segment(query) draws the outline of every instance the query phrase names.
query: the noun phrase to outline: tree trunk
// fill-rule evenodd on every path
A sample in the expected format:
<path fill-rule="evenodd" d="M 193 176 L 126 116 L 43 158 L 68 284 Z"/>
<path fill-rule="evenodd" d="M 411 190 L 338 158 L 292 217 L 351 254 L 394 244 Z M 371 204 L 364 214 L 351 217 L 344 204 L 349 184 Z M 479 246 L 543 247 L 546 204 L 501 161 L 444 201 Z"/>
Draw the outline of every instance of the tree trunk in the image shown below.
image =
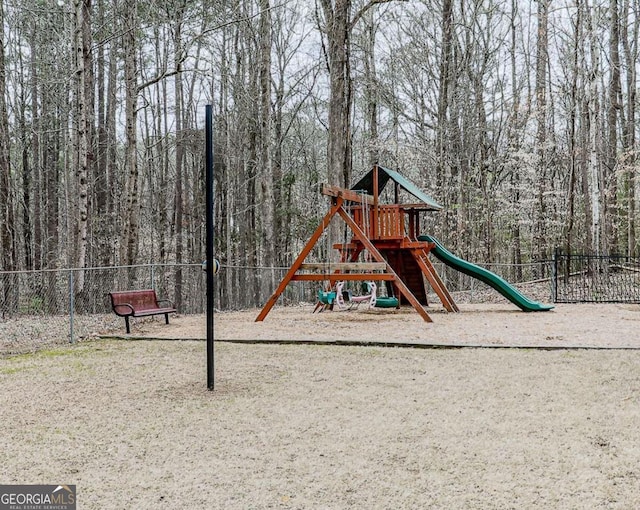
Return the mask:
<path fill-rule="evenodd" d="M 351 109 L 350 45 L 349 20 L 351 13 L 351 0 L 335 0 L 333 7 L 330 0 L 321 0 L 325 18 L 328 43 L 329 91 L 327 157 L 327 178 L 329 183 L 343 187 L 350 187 L 351 166 L 350 133 Z M 329 227 L 327 244 L 330 248 L 335 243 L 342 241 L 342 229 L 339 221 L 332 221 Z M 328 247 L 327 257 L 337 260 L 339 254 Z"/>
<path fill-rule="evenodd" d="M 569 169 L 568 196 L 568 214 L 566 220 L 565 245 L 564 248 L 565 253 L 570 254 L 573 248 L 573 234 L 575 223 L 574 219 L 575 215 L 576 182 L 577 178 L 578 150 L 579 145 L 576 132 L 578 104 L 578 56 L 580 47 L 581 33 L 581 9 L 577 9 L 574 25 L 574 33 L 572 51 L 572 65 L 570 79 L 570 98 L 568 128 Z"/>
<path fill-rule="evenodd" d="M 452 138 L 450 131 L 451 126 L 449 120 L 450 99 L 451 89 L 453 85 L 453 58 L 453 0 L 443 0 L 441 24 L 442 38 L 442 47 L 438 69 L 438 94 L 437 99 L 435 143 L 436 161 L 436 186 L 441 194 L 441 202 L 445 209 L 442 216 L 443 231 L 451 234 L 449 241 L 456 250 L 460 248 L 461 240 L 465 235 L 465 221 L 464 212 L 459 208 L 454 208 L 451 196 L 454 193 L 458 194 L 461 187 L 457 165 L 450 159 Z"/>
<path fill-rule="evenodd" d="M 640 19 L 637 15 L 631 15 L 629 11 L 629 0 L 624 0 L 623 7 L 624 16 L 620 25 L 622 29 L 622 38 L 626 67 L 626 81 L 627 97 L 625 118 L 622 124 L 623 128 L 622 138 L 624 150 L 624 163 L 625 171 L 623 175 L 624 183 L 624 192 L 626 203 L 627 234 L 626 249 L 628 257 L 636 257 L 638 252 L 636 244 L 635 225 L 636 200 L 635 194 L 636 149 L 635 122 L 636 100 L 636 63 L 638 59 L 638 40 L 640 25 Z M 629 26 L 632 30 L 629 34 Z"/>
<path fill-rule="evenodd" d="M 31 165 L 30 152 L 30 133 L 32 127 L 27 120 L 27 107 L 28 103 L 27 94 L 28 86 L 20 87 L 19 98 L 19 107 L 17 108 L 16 121 L 19 126 L 15 137 L 20 140 L 21 166 L 21 179 L 22 191 L 18 189 L 17 193 L 21 194 L 19 204 L 21 211 L 22 226 L 21 230 L 22 238 L 22 257 L 23 267 L 21 268 L 18 260 L 16 260 L 16 269 L 22 269 L 33 270 L 33 218 L 31 213 L 32 209 L 33 169 Z M 18 57 L 18 62 L 20 74 L 26 74 L 26 66 L 21 53 Z M 15 243 L 19 243 L 18 238 Z"/>
<path fill-rule="evenodd" d="M 509 142 L 511 150 L 514 155 L 519 151 L 520 147 L 520 101 L 518 86 L 518 70 L 516 64 L 516 39 L 517 31 L 515 22 L 517 14 L 517 0 L 511 0 L 511 7 L 510 30 L 511 40 L 510 57 L 512 89 L 513 105 L 513 109 L 509 132 Z M 512 245 L 511 254 L 511 262 L 516 265 L 516 281 L 522 281 L 522 253 L 521 244 L 520 213 L 515 213 L 511 228 Z M 519 211 L 520 205 L 520 185 L 521 179 L 519 165 L 513 164 L 510 181 L 513 192 L 512 205 L 514 211 Z"/>
<path fill-rule="evenodd" d="M 33 256 L 34 262 L 33 269 L 41 269 L 43 264 L 43 230 L 42 209 L 44 190 L 42 166 L 42 146 L 40 142 L 42 130 L 42 113 L 39 105 L 40 93 L 38 87 L 39 71 L 36 60 L 36 27 L 33 27 L 29 34 L 29 46 L 30 50 L 29 59 L 31 74 L 29 83 L 31 107 L 33 114 L 31 137 L 31 145 L 33 176 L 32 182 L 33 186 Z"/>
<path fill-rule="evenodd" d="M 183 263 L 184 251 L 183 229 L 184 223 L 183 169 L 184 165 L 184 141 L 183 118 L 183 90 L 182 63 L 184 58 L 182 44 L 182 26 L 184 14 L 185 4 L 181 3 L 174 13 L 174 62 L 176 73 L 174 78 L 175 94 L 176 151 L 176 169 L 175 192 L 175 253 L 176 261 L 175 288 L 174 301 L 178 310 L 182 309 L 183 289 L 183 277 L 181 265 Z"/>
<path fill-rule="evenodd" d="M 4 50 L 5 46 L 5 19 L 3 2 L 0 2 L 0 267 L 7 272 L 15 269 L 16 256 L 15 237 L 14 200 L 11 189 L 10 138 L 7 106 L 5 101 L 6 93 L 6 67 Z M 0 319 L 6 312 L 10 312 L 15 308 L 16 300 L 15 286 L 7 278 L 0 278 Z"/>
<path fill-rule="evenodd" d="M 607 109 L 607 158 L 605 179 L 604 226 L 604 232 L 605 252 L 612 253 L 618 253 L 618 226 L 617 189 L 617 168 L 618 164 L 617 151 L 617 128 L 618 110 L 620 106 L 621 90 L 619 45 L 620 31 L 617 0 L 610 0 L 609 6 L 610 20 L 610 33 L 609 50 L 611 66 L 609 86 L 609 95 Z"/>
<path fill-rule="evenodd" d="M 138 96 L 137 71 L 137 46 L 136 35 L 137 27 L 136 0 L 127 0 L 124 5 L 125 21 L 123 40 L 125 92 L 125 133 L 126 137 L 125 152 L 125 169 L 127 178 L 126 187 L 126 206 L 124 231 L 121 240 L 121 263 L 131 265 L 137 262 L 139 228 L 139 175 L 136 146 L 137 140 L 137 100 Z"/>
<path fill-rule="evenodd" d="M 90 24 L 91 0 L 75 0 L 75 62 L 76 110 L 75 151 L 74 160 L 78 193 L 75 240 L 76 248 L 75 267 L 82 268 L 86 266 L 87 250 L 87 238 L 89 214 L 89 198 L 88 179 L 92 154 L 91 132 L 93 115 L 93 86 L 92 71 L 93 61 L 91 49 L 91 35 Z M 84 271 L 79 271 L 75 277 L 76 294 L 82 293 L 84 286 Z"/>
<path fill-rule="evenodd" d="M 97 84 L 97 139 L 95 164 L 92 165 L 95 171 L 93 178 L 94 204 L 92 218 L 92 230 L 96 247 L 96 252 L 94 258 L 98 265 L 105 266 L 111 264 L 111 248 L 109 240 L 112 234 L 110 227 L 111 219 L 108 214 L 110 188 L 111 188 L 109 157 L 109 139 L 107 114 L 109 101 L 108 92 L 105 88 L 108 75 L 105 44 L 101 44 L 97 48 L 96 64 Z M 97 0 L 97 21 L 102 26 L 105 21 L 105 12 L 104 0 Z M 115 59 L 113 53 L 110 58 Z"/>
<path fill-rule="evenodd" d="M 372 18 L 367 16 L 364 42 L 365 50 L 364 59 L 365 101 L 366 121 L 368 124 L 367 144 L 368 162 L 368 166 L 372 166 L 379 163 L 378 117 L 378 86 L 376 72 L 375 49 L 375 41 L 377 28 Z"/>
<path fill-rule="evenodd" d="M 275 230 L 277 205 L 274 201 L 274 178 L 271 154 L 272 126 L 271 103 L 271 54 L 272 42 L 270 0 L 260 0 L 259 51 L 259 104 L 260 136 L 259 159 L 262 176 L 260 180 L 262 231 L 263 265 L 269 267 L 273 266 L 275 261 Z M 272 271 L 269 278 L 265 278 L 264 284 L 266 289 L 273 289 L 276 283 Z"/>
<path fill-rule="evenodd" d="M 43 145 L 43 155 L 42 162 L 44 186 L 45 212 L 44 269 L 56 269 L 59 265 L 59 234 L 58 230 L 60 210 L 59 205 L 59 179 L 60 169 L 58 161 L 58 156 L 61 144 L 59 138 L 60 124 L 53 110 L 52 99 L 48 93 L 42 97 L 42 116 L 45 120 L 42 139 Z M 48 312 L 57 313 L 56 286 L 56 279 L 55 272 L 49 272 L 44 293 L 45 305 Z"/>
<path fill-rule="evenodd" d="M 585 19 L 589 42 L 591 57 L 590 67 L 587 71 L 588 78 L 585 108 L 587 135 L 584 141 L 585 163 L 585 176 L 583 187 L 586 191 L 585 198 L 585 206 L 590 205 L 590 211 L 584 215 L 591 220 L 592 242 L 591 251 L 596 254 L 601 254 L 603 249 L 601 231 L 601 189 L 602 185 L 601 172 L 601 164 L 598 149 L 601 139 L 599 135 L 600 119 L 600 114 L 598 82 L 598 76 L 600 72 L 599 49 L 598 37 L 594 29 L 588 5 L 585 1 Z"/>
<path fill-rule="evenodd" d="M 538 0 L 537 24 L 536 74 L 535 83 L 536 107 L 536 122 L 537 126 L 536 137 L 537 169 L 536 196 L 536 215 L 533 251 L 540 258 L 544 259 L 546 255 L 547 242 L 546 237 L 546 213 L 545 192 L 547 188 L 547 128 L 546 124 L 547 118 L 547 106 L 546 89 L 547 85 L 548 23 L 548 9 L 550 0 Z"/>
<path fill-rule="evenodd" d="M 345 187 L 349 186 L 351 166 L 350 140 L 351 102 L 350 51 L 350 30 L 351 0 L 337 0 L 332 8 L 330 0 L 321 0 L 324 9 L 328 42 L 328 55 L 330 93 L 328 117 L 329 130 L 327 155 L 328 161 L 328 179 L 330 183 Z"/>
<path fill-rule="evenodd" d="M 119 200 L 124 189 L 124 181 L 118 171 L 117 158 L 117 134 L 116 130 L 117 110 L 117 84 L 118 68 L 117 51 L 112 46 L 109 53 L 108 73 L 105 121 L 104 129 L 107 141 L 106 156 L 106 169 L 107 195 L 106 212 L 107 218 L 105 224 L 106 235 L 104 264 L 108 265 L 116 261 L 118 254 L 116 246 L 118 218 Z"/>

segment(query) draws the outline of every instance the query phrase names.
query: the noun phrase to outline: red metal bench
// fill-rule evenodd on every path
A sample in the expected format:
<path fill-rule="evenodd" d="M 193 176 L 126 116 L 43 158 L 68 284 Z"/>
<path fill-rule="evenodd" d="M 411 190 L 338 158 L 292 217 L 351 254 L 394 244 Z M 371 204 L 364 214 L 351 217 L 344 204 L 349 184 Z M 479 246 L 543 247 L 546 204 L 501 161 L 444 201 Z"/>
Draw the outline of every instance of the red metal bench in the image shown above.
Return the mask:
<path fill-rule="evenodd" d="M 118 316 L 124 317 L 125 321 L 127 334 L 130 333 L 129 317 L 140 317 L 165 314 L 166 324 L 169 324 L 169 313 L 173 313 L 177 312 L 172 303 L 168 300 L 158 300 L 155 290 L 150 289 L 146 290 L 137 290 L 109 292 L 113 311 Z M 160 303 L 167 303 L 171 306 L 160 306 Z"/>

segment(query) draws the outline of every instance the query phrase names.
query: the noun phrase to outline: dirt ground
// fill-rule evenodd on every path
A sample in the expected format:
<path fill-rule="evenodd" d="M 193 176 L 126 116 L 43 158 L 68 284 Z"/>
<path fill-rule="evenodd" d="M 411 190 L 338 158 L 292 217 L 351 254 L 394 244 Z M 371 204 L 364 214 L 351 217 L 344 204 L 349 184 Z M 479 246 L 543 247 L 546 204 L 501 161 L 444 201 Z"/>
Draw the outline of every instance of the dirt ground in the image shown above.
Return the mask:
<path fill-rule="evenodd" d="M 462 304 L 460 313 L 448 313 L 438 306 L 428 311 L 434 322 L 428 324 L 410 307 L 403 307 L 400 311 L 385 309 L 363 309 L 340 312 L 330 311 L 312 314 L 313 305 L 304 305 L 293 307 L 274 307 L 263 322 L 254 322 L 259 310 L 217 313 L 215 317 L 215 338 L 219 340 L 272 341 L 319 341 L 329 343 L 388 343 L 392 344 L 460 346 L 508 346 L 556 348 L 569 347 L 640 348 L 640 305 L 608 304 L 578 305 L 557 305 L 553 311 L 525 313 L 510 304 Z M 201 339 L 206 337 L 206 319 L 199 316 L 176 317 L 168 327 L 159 319 L 136 324 L 131 334 L 158 338 L 174 338 Z"/>
<path fill-rule="evenodd" d="M 310 313 L 309 307 L 275 308 L 264 323 L 254 323 L 255 311 L 216 314 L 215 338 L 240 341 L 215 343 L 216 388 L 206 391 L 205 317 L 175 317 L 167 327 L 160 319 L 135 322 L 130 340 L 86 338 L 74 346 L 58 345 L 38 352 L 0 358 L 0 404 L 3 432 L 0 436 L 0 480 L 5 484 L 77 484 L 78 509 L 495 509 L 640 509 L 640 349 L 640 307 L 617 305 L 562 305 L 550 313 L 528 314 L 499 305 L 463 305 L 460 315 L 433 311 L 434 323 L 426 324 L 413 312 L 366 311 Z M 339 341 L 426 344 L 615 347 L 627 349 L 402 349 L 371 345 L 330 345 Z M 322 340 L 326 345 L 252 343 L 257 340 Z M 114 336 L 123 332 L 123 321 L 112 321 L 103 333 Z"/>

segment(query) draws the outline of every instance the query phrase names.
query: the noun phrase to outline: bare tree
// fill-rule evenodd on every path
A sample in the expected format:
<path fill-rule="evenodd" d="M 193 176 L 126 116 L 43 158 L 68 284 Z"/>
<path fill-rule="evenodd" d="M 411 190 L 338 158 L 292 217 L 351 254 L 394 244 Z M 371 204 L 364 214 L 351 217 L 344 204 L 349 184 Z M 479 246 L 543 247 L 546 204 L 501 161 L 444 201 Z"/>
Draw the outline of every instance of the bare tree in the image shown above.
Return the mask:
<path fill-rule="evenodd" d="M 175 302 L 178 309 L 182 308 L 183 278 L 181 265 L 184 260 L 184 239 L 183 235 L 184 221 L 184 150 L 185 139 L 183 102 L 183 81 L 182 68 L 184 59 L 183 38 L 182 32 L 185 12 L 187 5 L 185 0 L 178 0 L 173 10 L 174 59 L 175 73 L 174 79 L 175 95 L 176 150 L 176 163 L 174 211 L 175 215 L 175 259 L 177 266 L 175 280 Z"/>
<path fill-rule="evenodd" d="M 272 98 L 272 80 L 271 63 L 272 41 L 272 24 L 270 4 L 269 0 L 260 0 L 259 4 L 260 10 L 259 33 L 259 103 L 260 137 L 259 158 L 262 175 L 260 182 L 262 230 L 263 264 L 271 267 L 276 260 L 275 253 L 275 231 L 276 219 L 275 214 L 276 208 L 274 192 L 274 171 L 272 163 L 272 112 L 271 108 Z M 275 281 L 269 283 L 269 288 L 273 288 Z"/>
<path fill-rule="evenodd" d="M 518 76 L 518 67 L 516 62 L 518 33 L 517 23 L 518 9 L 518 0 L 512 0 L 510 16 L 510 44 L 509 55 L 511 86 L 512 111 L 510 116 L 509 129 L 507 136 L 508 142 L 508 150 L 513 156 L 521 150 L 522 128 L 526 121 L 525 114 L 521 111 L 522 105 L 520 97 L 520 92 Z M 512 214 L 511 235 L 512 239 L 511 260 L 516 266 L 516 278 L 519 282 L 522 278 L 522 248 L 520 222 L 520 214 Z M 512 209 L 519 212 L 521 192 L 521 178 L 519 165 L 515 162 L 511 166 L 511 171 L 509 182 L 511 189 L 508 193 Z"/>
<path fill-rule="evenodd" d="M 6 90 L 5 35 L 5 27 L 4 2 L 0 2 L 0 266 L 3 270 L 10 271 L 14 270 L 16 261 L 14 201 L 12 190 L 11 173 L 9 123 L 5 98 Z M 11 282 L 3 277 L 0 281 L 0 314 L 4 315 L 5 311 L 13 307 L 13 294 Z"/>
<path fill-rule="evenodd" d="M 626 207 L 624 213 L 626 217 L 626 253 L 632 257 L 637 255 L 638 251 L 636 244 L 636 175 L 636 155 L 637 145 L 635 132 L 636 116 L 636 81 L 637 77 L 636 64 L 638 60 L 638 41 L 640 29 L 640 17 L 637 15 L 640 7 L 635 0 L 632 7 L 630 0 L 623 0 L 621 26 L 621 38 L 626 70 L 626 108 L 620 111 L 624 116 L 622 124 L 622 139 L 623 151 L 622 155 L 623 179 L 623 200 L 626 200 Z M 635 11 L 635 16 L 631 14 Z"/>
<path fill-rule="evenodd" d="M 606 168 L 605 183 L 605 192 L 606 198 L 603 211 L 604 217 L 604 239 L 606 252 L 617 252 L 618 244 L 617 174 L 618 164 L 618 111 L 622 108 L 621 101 L 621 77 L 619 48 L 620 44 L 620 32 L 618 0 L 610 0 L 609 5 L 610 30 L 609 49 L 610 73 L 607 110 L 607 141 L 605 170 Z"/>
<path fill-rule="evenodd" d="M 91 226 L 96 250 L 94 258 L 98 265 L 106 266 L 114 262 L 113 257 L 113 243 L 112 238 L 115 232 L 113 216 L 113 191 L 116 187 L 114 182 L 115 166 L 115 152 L 116 140 L 114 136 L 115 126 L 114 90 L 116 79 L 116 62 L 117 58 L 112 46 L 102 39 L 106 39 L 107 31 L 100 31 L 101 40 L 96 46 L 96 112 L 95 159 L 92 167 L 94 171 L 92 185 L 93 197 L 90 210 L 92 211 Z M 96 0 L 96 22 L 101 28 L 106 26 L 106 0 Z"/>
<path fill-rule="evenodd" d="M 82 268 L 86 265 L 88 242 L 87 238 L 89 219 L 89 183 L 90 168 L 93 157 L 92 136 L 93 116 L 93 61 L 91 47 L 91 0 L 75 0 L 74 7 L 75 76 L 75 130 L 74 134 L 75 142 L 74 161 L 78 191 L 78 200 L 76 222 L 76 246 L 75 267 Z M 81 293 L 84 287 L 84 272 L 80 271 L 76 280 L 76 292 Z"/>
<path fill-rule="evenodd" d="M 536 135 L 537 171 L 536 189 L 537 203 L 534 242 L 534 249 L 539 250 L 541 258 L 545 258 L 547 244 L 545 223 L 547 210 L 545 199 L 545 192 L 547 188 L 548 173 L 547 168 L 548 163 L 547 150 L 547 78 L 548 56 L 548 15 L 550 0 L 538 0 L 537 23 L 536 66 L 535 84 L 536 106 Z"/>
<path fill-rule="evenodd" d="M 348 187 L 354 173 L 376 161 L 397 168 L 435 196 L 446 208 L 424 226 L 467 258 L 520 263 L 548 255 L 551 248 L 562 244 L 566 250 L 619 251 L 637 255 L 637 75 L 640 2 L 636 0 L 501 1 L 497 0 L 418 0 L 405 4 L 382 0 L 318 0 L 314 21 L 304 1 L 251 0 L 144 2 L 125 0 L 74 0 L 71 5 L 4 3 L 0 133 L 0 257 L 2 268 L 48 268 L 148 261 L 190 262 L 203 257 L 202 105 L 215 104 L 217 254 L 227 266 L 285 265 L 326 205 L 313 188 L 323 179 Z M 255 271 L 229 270 L 220 289 L 231 300 L 270 286 Z M 186 295 L 186 273 L 178 269 L 172 282 L 177 303 Z M 332 238 L 311 255 L 323 259 L 343 235 L 337 224 Z"/>
<path fill-rule="evenodd" d="M 586 75 L 586 92 L 584 100 L 583 112 L 584 133 L 582 139 L 582 145 L 584 149 L 584 160 L 582 182 L 583 195 L 590 197 L 584 201 L 585 207 L 590 209 L 584 215 L 591 220 L 589 227 L 592 233 L 592 240 L 591 251 L 599 255 L 603 249 L 601 231 L 601 202 L 602 196 L 601 189 L 602 183 L 601 162 L 599 152 L 601 144 L 599 124 L 601 115 L 600 108 L 598 76 L 601 71 L 600 55 L 597 34 L 594 28 L 594 22 L 588 0 L 584 0 L 580 5 L 584 10 L 586 37 L 588 41 L 589 59 L 585 59 Z"/>
<path fill-rule="evenodd" d="M 125 0 L 123 6 L 124 20 L 123 47 L 124 61 L 125 103 L 125 132 L 126 136 L 125 153 L 126 185 L 126 205 L 124 226 L 120 249 L 120 263 L 129 265 L 137 262 L 140 212 L 139 191 L 139 172 L 137 154 L 137 134 L 138 112 L 137 104 L 138 96 L 138 50 L 136 33 L 137 29 L 137 4 L 135 0 Z"/>
<path fill-rule="evenodd" d="M 459 167 L 452 161 L 453 157 L 450 149 L 456 130 L 449 120 L 451 97 L 456 80 L 454 56 L 454 17 L 452 0 L 444 0 L 442 4 L 441 21 L 441 48 L 438 69 L 438 86 L 435 143 L 435 153 L 437 169 L 436 177 L 442 201 L 446 209 L 444 213 L 444 231 L 456 233 L 451 240 L 456 248 L 459 248 L 459 240 L 466 236 L 466 229 L 464 224 L 465 216 L 464 211 L 450 207 L 458 201 L 452 195 L 456 192 L 455 185 L 459 178 Z"/>
<path fill-rule="evenodd" d="M 351 131 L 352 111 L 351 42 L 352 30 L 367 11 L 377 4 L 386 3 L 393 0 L 370 0 L 353 13 L 351 0 L 321 0 L 325 24 L 324 29 L 327 40 L 326 58 L 329 72 L 329 90 L 327 157 L 327 177 L 330 182 L 347 188 L 351 182 L 352 164 L 352 135 Z M 338 241 L 341 235 L 339 223 L 335 222 L 330 225 L 329 234 L 330 243 Z"/>
<path fill-rule="evenodd" d="M 580 47 L 582 36 L 582 9 L 578 8 L 573 22 L 573 32 L 570 45 L 571 53 L 566 58 L 570 63 L 568 81 L 569 92 L 568 113 L 568 159 L 569 171 L 567 195 L 568 211 L 565 230 L 564 249 L 566 253 L 570 253 L 574 247 L 574 238 L 576 202 L 579 160 L 578 120 L 579 100 L 578 94 L 579 60 Z"/>
<path fill-rule="evenodd" d="M 350 137 L 351 107 L 350 45 L 351 13 L 351 0 L 337 0 L 332 4 L 331 0 L 321 0 L 326 25 L 325 29 L 328 41 L 327 60 L 329 75 L 330 94 L 328 112 L 328 134 L 327 155 L 328 181 L 347 188 L 350 180 L 351 168 Z"/>

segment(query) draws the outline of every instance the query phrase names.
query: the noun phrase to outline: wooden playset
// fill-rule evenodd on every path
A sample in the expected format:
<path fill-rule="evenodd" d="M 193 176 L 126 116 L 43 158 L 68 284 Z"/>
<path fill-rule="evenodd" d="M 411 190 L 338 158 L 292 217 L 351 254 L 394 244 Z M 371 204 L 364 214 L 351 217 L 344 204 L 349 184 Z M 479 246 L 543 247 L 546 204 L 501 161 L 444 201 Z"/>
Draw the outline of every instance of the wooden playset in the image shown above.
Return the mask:
<path fill-rule="evenodd" d="M 439 298 L 447 311 L 457 312 L 458 308 L 428 257 L 430 251 L 435 247 L 435 243 L 419 240 L 421 212 L 441 210 L 441 206 L 397 172 L 377 165 L 350 189 L 323 184 L 321 193 L 331 198 L 331 207 L 255 320 L 263 321 L 280 296 L 291 281 L 328 281 L 333 290 L 337 282 L 352 281 L 387 281 L 393 293 L 397 298 L 397 307 L 406 299 L 427 323 L 432 321 L 423 305 L 428 304 L 425 279 Z M 332 246 L 339 252 L 340 263 L 304 263 L 307 257 L 329 225 L 332 219 L 337 217 L 342 219 L 352 233 L 352 239 Z M 394 203 L 381 203 L 380 196 L 384 188 L 389 182 L 393 183 Z M 399 203 L 402 189 L 417 200 L 413 203 Z"/>

